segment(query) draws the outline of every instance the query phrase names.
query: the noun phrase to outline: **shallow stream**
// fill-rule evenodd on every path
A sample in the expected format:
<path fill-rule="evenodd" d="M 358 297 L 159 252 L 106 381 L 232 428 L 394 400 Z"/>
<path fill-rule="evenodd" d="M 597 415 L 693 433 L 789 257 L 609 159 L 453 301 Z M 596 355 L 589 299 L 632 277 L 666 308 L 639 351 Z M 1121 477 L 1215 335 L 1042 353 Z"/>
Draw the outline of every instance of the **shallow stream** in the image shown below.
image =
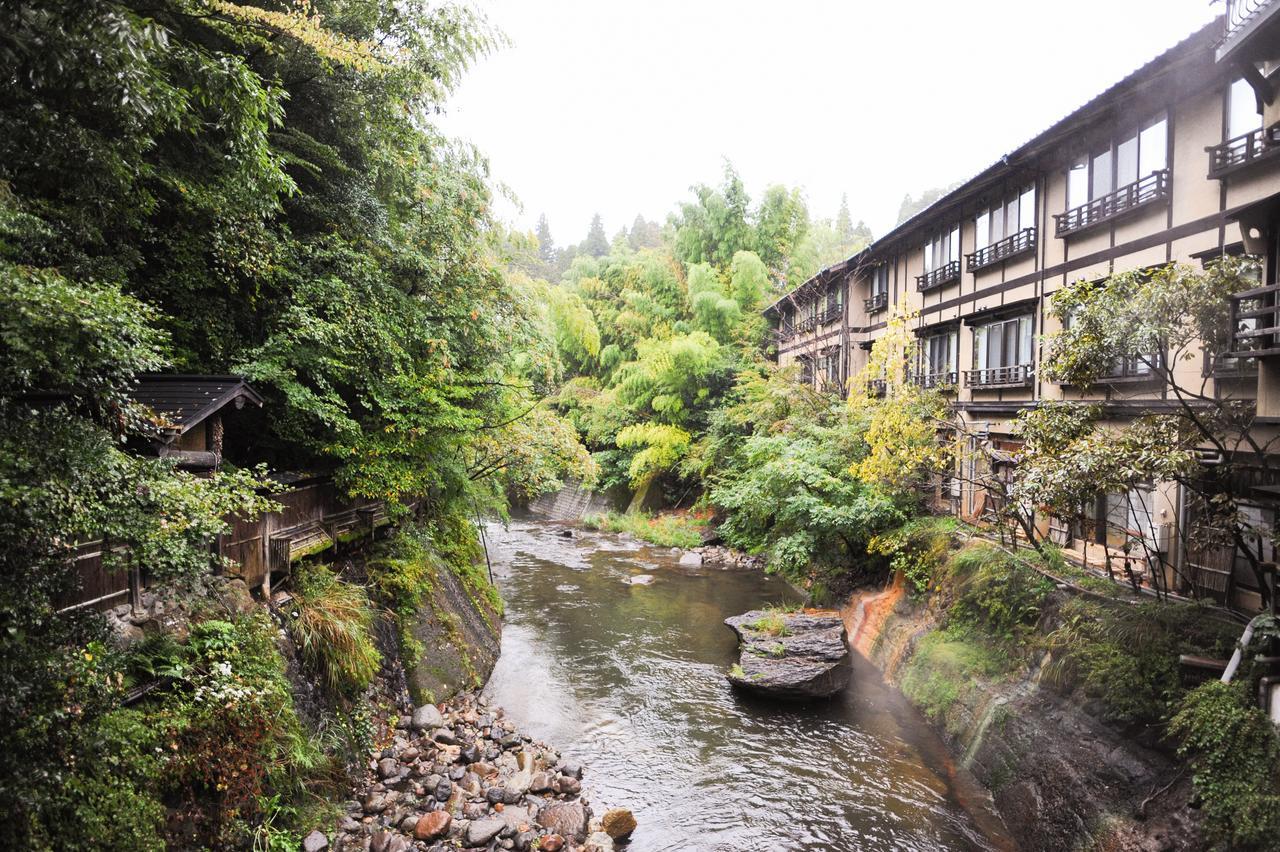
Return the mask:
<path fill-rule="evenodd" d="M 899 693 L 884 686 L 878 671 L 856 654 L 851 686 L 830 701 L 802 706 L 779 705 L 738 695 L 723 677 L 736 658 L 735 636 L 722 619 L 762 605 L 797 600 L 797 594 L 781 580 L 748 570 L 680 566 L 677 553 L 620 536 L 577 531 L 573 538 L 561 537 L 559 525 L 514 521 L 506 528 L 493 524 L 487 532 L 494 572 L 507 606 L 501 656 L 486 691 L 528 733 L 586 765 L 585 792 L 598 813 L 613 804 L 632 808 L 640 825 L 627 850 L 980 850 L 1009 848 L 973 780 L 955 769 L 943 743 Z M 637 575 L 652 576 L 651 584 L 628 584 Z"/>

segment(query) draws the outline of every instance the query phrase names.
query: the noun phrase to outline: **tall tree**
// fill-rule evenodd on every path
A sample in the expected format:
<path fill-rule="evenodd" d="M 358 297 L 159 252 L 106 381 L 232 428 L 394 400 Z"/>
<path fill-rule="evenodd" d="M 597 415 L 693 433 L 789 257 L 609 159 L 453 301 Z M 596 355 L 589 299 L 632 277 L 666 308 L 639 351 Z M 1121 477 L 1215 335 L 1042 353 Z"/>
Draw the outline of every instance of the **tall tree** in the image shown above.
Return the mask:
<path fill-rule="evenodd" d="M 841 241 L 845 243 L 852 242 L 854 235 L 854 228 L 849 210 L 847 193 L 842 193 L 840 205 L 835 222 L 835 229 Z"/>
<path fill-rule="evenodd" d="M 602 217 L 598 213 L 593 216 L 586 239 L 583 244 L 583 253 L 599 258 L 608 254 L 610 245 L 603 224 Z"/>
<path fill-rule="evenodd" d="M 535 233 L 538 244 L 539 258 L 549 267 L 555 265 L 557 252 L 546 215 L 542 214 L 539 218 Z"/>

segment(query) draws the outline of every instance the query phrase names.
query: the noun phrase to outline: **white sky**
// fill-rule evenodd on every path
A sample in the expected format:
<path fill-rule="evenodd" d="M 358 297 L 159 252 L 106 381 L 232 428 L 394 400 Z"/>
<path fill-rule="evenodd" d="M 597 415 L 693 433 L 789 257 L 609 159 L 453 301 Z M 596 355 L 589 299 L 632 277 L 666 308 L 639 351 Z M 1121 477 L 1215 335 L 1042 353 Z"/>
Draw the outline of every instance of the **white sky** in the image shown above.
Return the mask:
<path fill-rule="evenodd" d="M 734 162 L 754 200 L 771 182 L 804 188 L 812 217 L 833 217 L 845 191 L 854 220 L 865 219 L 878 237 L 892 227 L 903 195 L 968 178 L 1223 11 L 1208 0 L 781 0 L 474 0 L 512 43 L 471 70 L 439 121 L 446 132 L 473 142 L 490 158 L 493 182 L 509 187 L 519 203 L 499 202 L 498 217 L 529 231 L 545 211 L 557 246 L 582 240 L 593 212 L 601 213 L 609 237 L 639 214 L 664 222 L 694 182 L 719 183 L 724 157 Z"/>

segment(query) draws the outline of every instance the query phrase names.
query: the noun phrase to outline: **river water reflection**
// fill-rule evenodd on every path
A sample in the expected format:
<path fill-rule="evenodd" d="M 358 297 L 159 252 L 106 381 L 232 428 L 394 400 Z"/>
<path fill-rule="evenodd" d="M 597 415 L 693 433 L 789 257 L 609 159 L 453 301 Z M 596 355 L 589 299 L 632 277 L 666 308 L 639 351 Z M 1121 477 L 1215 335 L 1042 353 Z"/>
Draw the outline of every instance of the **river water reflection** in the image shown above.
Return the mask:
<path fill-rule="evenodd" d="M 797 599 L 785 582 L 751 571 L 683 567 L 671 552 L 612 535 L 585 532 L 563 539 L 557 526 L 515 521 L 488 529 L 494 570 L 507 607 L 502 653 L 486 691 L 528 733 L 586 765 L 585 789 L 598 814 L 612 804 L 632 808 L 640 824 L 628 850 L 975 850 L 1007 848 L 971 780 L 954 772 L 944 745 L 900 695 L 884 687 L 876 670 L 857 657 L 850 689 L 829 701 L 807 706 L 782 706 L 743 697 L 730 689 L 723 674 L 735 659 L 735 638 L 722 619 L 766 603 Z M 641 573 L 654 577 L 649 585 L 631 585 L 624 581 Z"/>

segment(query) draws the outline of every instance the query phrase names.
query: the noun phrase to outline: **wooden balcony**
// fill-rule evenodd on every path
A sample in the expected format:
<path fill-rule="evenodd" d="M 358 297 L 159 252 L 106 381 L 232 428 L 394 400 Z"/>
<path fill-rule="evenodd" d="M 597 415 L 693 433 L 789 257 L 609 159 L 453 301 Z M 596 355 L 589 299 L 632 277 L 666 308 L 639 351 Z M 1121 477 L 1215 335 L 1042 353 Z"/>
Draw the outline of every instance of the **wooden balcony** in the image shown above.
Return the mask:
<path fill-rule="evenodd" d="M 1216 62 L 1256 62 L 1274 57 L 1274 38 L 1280 26 L 1280 3 L 1275 0 L 1227 0 L 1226 19 L 1226 28 L 1222 38 L 1215 47 L 1214 57 Z"/>
<path fill-rule="evenodd" d="M 1169 169 L 1163 169 L 1115 191 L 1061 214 L 1054 214 L 1056 236 L 1061 238 L 1082 232 L 1104 223 L 1116 220 L 1148 206 L 1167 201 L 1171 198 L 1171 173 Z"/>
<path fill-rule="evenodd" d="M 991 266 L 1004 260 L 1034 251 L 1037 243 L 1037 229 L 1029 226 L 1003 239 L 967 255 L 967 271 L 972 272 Z"/>
<path fill-rule="evenodd" d="M 1032 365 L 1013 365 L 1001 367 L 980 369 L 964 371 L 964 380 L 967 387 L 977 389 L 992 389 L 1022 387 L 1028 387 L 1032 384 L 1034 372 Z"/>
<path fill-rule="evenodd" d="M 956 387 L 958 378 L 956 371 L 938 371 L 940 372 L 914 373 L 911 378 L 914 383 L 923 388 L 932 389 L 952 390 Z"/>
<path fill-rule="evenodd" d="M 1232 350 L 1226 354 L 1230 357 L 1241 358 L 1280 355 L 1280 285 L 1274 284 L 1249 290 L 1232 296 L 1231 308 Z"/>
<path fill-rule="evenodd" d="M 888 305 L 888 293 L 878 293 L 864 299 L 864 306 L 867 313 L 876 313 L 885 310 Z"/>
<path fill-rule="evenodd" d="M 958 280 L 960 276 L 960 265 L 959 260 L 954 260 L 916 278 L 918 291 L 923 292 L 929 291 Z"/>
<path fill-rule="evenodd" d="M 826 325 L 841 320 L 844 314 L 843 304 L 833 304 L 817 315 L 817 326 Z"/>
<path fill-rule="evenodd" d="M 1208 178 L 1213 179 L 1220 179 L 1230 174 L 1262 162 L 1273 159 L 1280 150 L 1280 123 L 1266 128 L 1260 128 L 1225 142 L 1220 145 L 1206 148 L 1210 156 Z"/>

